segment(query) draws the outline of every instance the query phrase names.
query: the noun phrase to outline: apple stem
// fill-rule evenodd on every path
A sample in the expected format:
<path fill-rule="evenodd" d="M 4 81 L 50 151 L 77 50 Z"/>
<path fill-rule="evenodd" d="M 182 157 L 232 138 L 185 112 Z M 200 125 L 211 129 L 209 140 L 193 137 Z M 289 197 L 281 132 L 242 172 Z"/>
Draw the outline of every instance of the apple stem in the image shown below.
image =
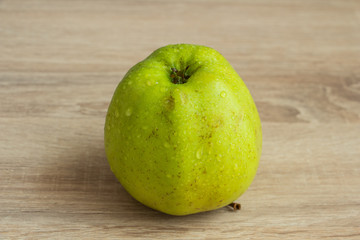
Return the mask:
<path fill-rule="evenodd" d="M 234 211 L 240 210 L 241 208 L 241 204 L 233 202 L 234 203 L 230 203 L 228 206 L 232 208 L 233 208 Z"/>
<path fill-rule="evenodd" d="M 191 77 L 185 72 L 188 70 L 189 66 L 188 65 L 185 69 L 180 71 L 175 68 L 171 68 L 171 72 L 170 76 L 172 80 L 172 83 L 177 84 L 183 84 L 187 82 L 187 80 Z"/>

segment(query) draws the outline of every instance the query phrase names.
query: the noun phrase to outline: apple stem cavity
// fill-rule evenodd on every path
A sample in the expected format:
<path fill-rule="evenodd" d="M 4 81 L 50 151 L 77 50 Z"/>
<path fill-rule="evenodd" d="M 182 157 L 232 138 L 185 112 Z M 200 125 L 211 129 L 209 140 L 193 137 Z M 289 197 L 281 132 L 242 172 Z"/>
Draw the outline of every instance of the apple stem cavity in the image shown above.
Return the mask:
<path fill-rule="evenodd" d="M 230 203 L 228 206 L 232 208 L 234 211 L 241 210 L 241 204 L 233 202 L 234 203 Z"/>
<path fill-rule="evenodd" d="M 172 83 L 177 84 L 183 84 L 187 82 L 190 77 L 191 76 L 187 74 L 187 69 L 188 71 L 189 67 L 188 65 L 185 69 L 181 70 L 180 71 L 175 68 L 171 68 L 171 72 L 170 76 Z"/>

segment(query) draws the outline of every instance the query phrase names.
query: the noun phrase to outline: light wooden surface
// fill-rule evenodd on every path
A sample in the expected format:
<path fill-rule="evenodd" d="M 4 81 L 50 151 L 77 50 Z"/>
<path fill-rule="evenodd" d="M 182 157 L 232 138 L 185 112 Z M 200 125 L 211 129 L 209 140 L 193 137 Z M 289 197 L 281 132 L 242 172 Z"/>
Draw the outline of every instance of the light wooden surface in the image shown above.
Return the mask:
<path fill-rule="evenodd" d="M 287 1 L 283 0 L 205 1 L 97 1 L 93 0 L 35 1 L 0 0 L 0 239 L 129 239 L 133 238 L 196 239 L 360 239 L 360 1 L 324 0 Z M 116 180 L 109 168 L 105 157 L 103 143 L 103 128 L 106 111 L 114 89 L 128 69 L 160 46 L 182 42 L 208 45 L 221 52 L 232 64 L 246 82 L 257 104 L 263 124 L 264 144 L 259 171 L 250 189 L 238 200 L 242 205 L 242 211 L 234 212 L 225 208 L 210 212 L 182 217 L 173 217 L 148 209 L 131 198 Z"/>

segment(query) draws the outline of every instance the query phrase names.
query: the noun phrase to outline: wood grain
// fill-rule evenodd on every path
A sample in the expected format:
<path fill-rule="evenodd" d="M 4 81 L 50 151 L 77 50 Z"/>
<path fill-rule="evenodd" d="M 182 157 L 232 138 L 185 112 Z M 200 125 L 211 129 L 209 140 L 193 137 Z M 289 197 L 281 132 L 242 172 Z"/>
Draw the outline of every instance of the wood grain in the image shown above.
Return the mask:
<path fill-rule="evenodd" d="M 283 239 L 360 239 L 360 2 L 335 0 L 293 1 L 278 0 L 175 1 L 94 1 L 0 0 L 0 239 Z M 263 124 L 264 141 L 261 162 L 258 173 L 249 190 L 238 200 L 242 205 L 241 211 L 235 212 L 225 208 L 210 212 L 181 217 L 173 217 L 148 209 L 131 198 L 117 181 L 108 167 L 103 146 L 103 128 L 106 111 L 115 87 L 129 68 L 160 46 L 181 42 L 208 45 L 220 51 L 232 64 L 246 82 L 257 104 Z"/>

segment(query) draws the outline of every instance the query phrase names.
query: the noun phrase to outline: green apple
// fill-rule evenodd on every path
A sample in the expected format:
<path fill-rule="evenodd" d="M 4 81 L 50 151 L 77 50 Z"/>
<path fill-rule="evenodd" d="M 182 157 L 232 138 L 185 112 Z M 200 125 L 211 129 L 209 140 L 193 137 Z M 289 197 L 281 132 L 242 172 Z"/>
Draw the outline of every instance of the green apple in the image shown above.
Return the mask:
<path fill-rule="evenodd" d="M 245 84 L 225 58 L 212 48 L 197 45 L 183 44 L 165 46 L 156 50 L 148 57 L 131 68 L 119 84 L 110 103 L 105 124 L 105 148 L 108 160 L 112 170 L 124 188 L 138 201 L 149 207 L 171 215 L 184 215 L 221 208 L 231 203 L 246 191 L 254 178 L 257 170 L 262 146 L 262 136 L 260 119 L 254 102 Z"/>

